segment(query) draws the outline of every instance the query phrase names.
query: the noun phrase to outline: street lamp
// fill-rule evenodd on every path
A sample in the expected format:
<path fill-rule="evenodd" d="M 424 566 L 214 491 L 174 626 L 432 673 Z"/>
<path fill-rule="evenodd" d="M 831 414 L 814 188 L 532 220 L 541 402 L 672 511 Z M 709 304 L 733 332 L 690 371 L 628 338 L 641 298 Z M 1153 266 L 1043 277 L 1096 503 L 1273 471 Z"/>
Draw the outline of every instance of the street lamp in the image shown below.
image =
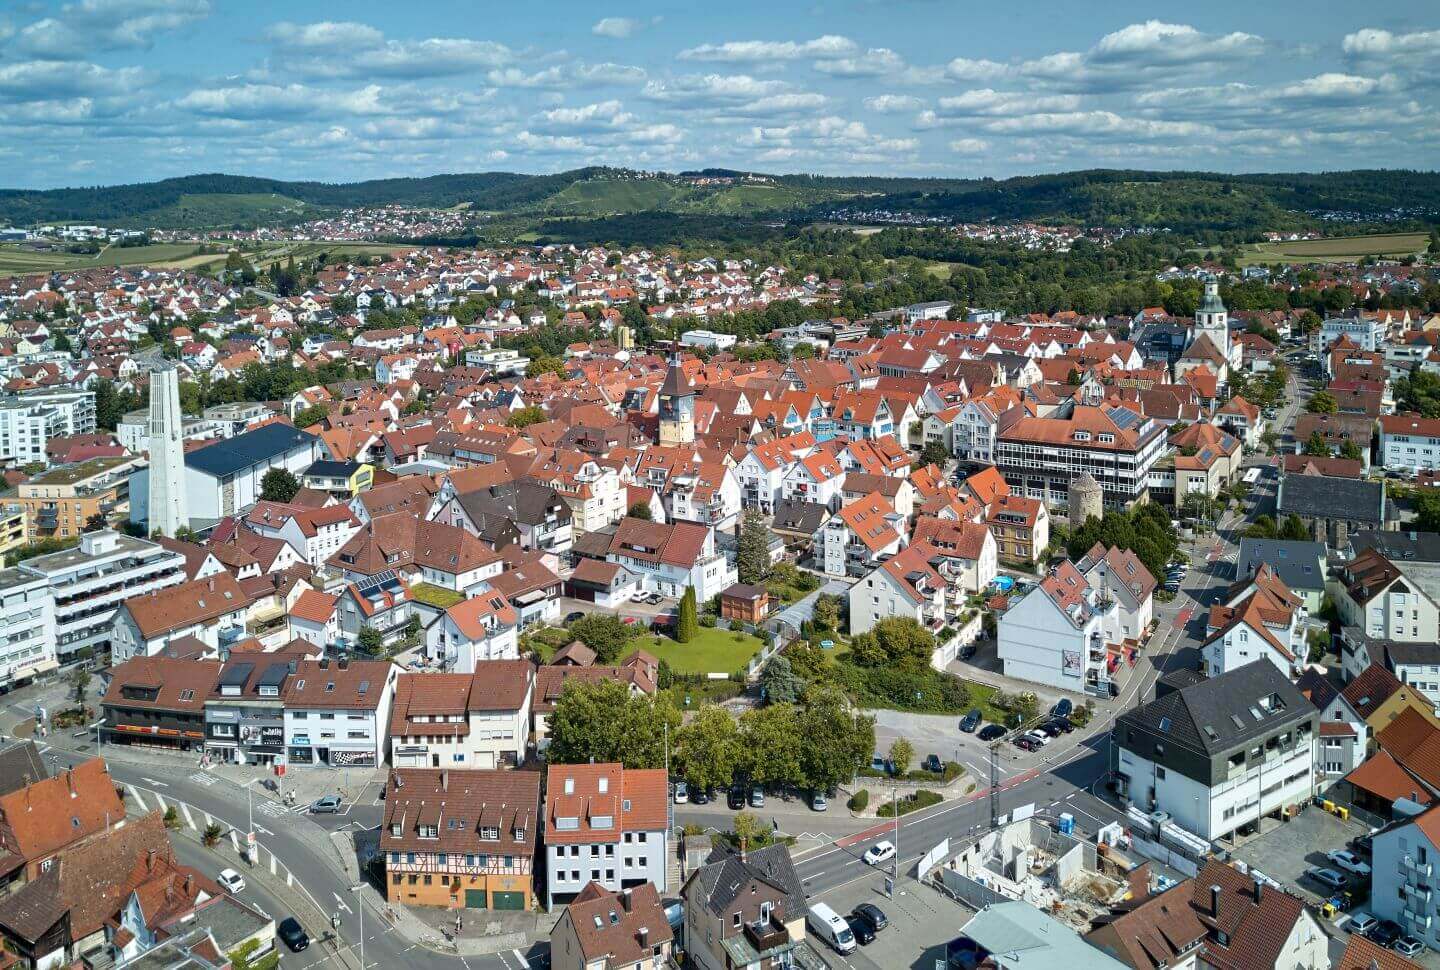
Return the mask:
<path fill-rule="evenodd" d="M 365 970 L 364 943 L 364 913 L 363 890 L 364 886 L 363 882 L 350 887 L 349 891 L 356 896 L 359 913 L 359 927 L 360 937 L 359 946 L 360 970 Z"/>

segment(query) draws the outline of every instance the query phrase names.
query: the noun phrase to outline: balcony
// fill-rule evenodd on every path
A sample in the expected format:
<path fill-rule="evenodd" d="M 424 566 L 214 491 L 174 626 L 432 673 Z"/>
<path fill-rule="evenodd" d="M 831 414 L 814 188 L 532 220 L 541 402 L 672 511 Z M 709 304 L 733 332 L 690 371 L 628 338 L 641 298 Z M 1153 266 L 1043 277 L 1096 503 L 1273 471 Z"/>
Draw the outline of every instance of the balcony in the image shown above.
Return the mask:
<path fill-rule="evenodd" d="M 756 921 L 745 924 L 743 933 L 755 950 L 761 953 L 786 945 L 790 942 L 788 931 L 778 918 L 772 915 L 768 921 Z"/>
<path fill-rule="evenodd" d="M 1407 871 L 1407 875 L 1412 874 L 1416 877 L 1426 879 L 1430 878 L 1432 871 L 1432 864 L 1428 862 L 1423 863 L 1417 862 L 1413 856 L 1407 854 L 1402 859 L 1402 867 Z"/>
<path fill-rule="evenodd" d="M 1407 908 L 1402 911 L 1402 917 L 1408 927 L 1420 931 L 1427 931 L 1431 924 L 1431 916 L 1427 914 L 1421 913 Z"/>
<path fill-rule="evenodd" d="M 1423 907 L 1428 907 L 1432 894 L 1430 888 L 1423 889 L 1409 885 L 1403 885 L 1402 890 L 1410 899 L 1413 903 Z"/>

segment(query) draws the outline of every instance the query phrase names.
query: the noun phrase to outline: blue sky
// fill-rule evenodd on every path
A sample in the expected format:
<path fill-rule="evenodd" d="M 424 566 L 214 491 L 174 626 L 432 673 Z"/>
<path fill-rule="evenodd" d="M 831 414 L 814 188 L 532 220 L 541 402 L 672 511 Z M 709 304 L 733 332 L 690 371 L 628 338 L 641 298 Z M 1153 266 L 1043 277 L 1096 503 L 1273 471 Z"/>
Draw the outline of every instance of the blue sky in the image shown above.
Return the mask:
<path fill-rule="evenodd" d="M 314 2 L 249 0 L 8 0 L 0 4 L 0 187 L 108 184 L 214 171 L 330 181 L 484 170 L 552 172 L 594 163 L 669 170 L 721 165 L 762 171 L 995 177 L 1096 167 L 1270 171 L 1379 167 L 1434 168 L 1440 137 L 1440 83 L 1428 67 L 1440 53 L 1440 4 L 1407 0 L 1372 5 L 1328 0 L 1174 3 L 1097 0 L 843 0 L 701 3 Z"/>

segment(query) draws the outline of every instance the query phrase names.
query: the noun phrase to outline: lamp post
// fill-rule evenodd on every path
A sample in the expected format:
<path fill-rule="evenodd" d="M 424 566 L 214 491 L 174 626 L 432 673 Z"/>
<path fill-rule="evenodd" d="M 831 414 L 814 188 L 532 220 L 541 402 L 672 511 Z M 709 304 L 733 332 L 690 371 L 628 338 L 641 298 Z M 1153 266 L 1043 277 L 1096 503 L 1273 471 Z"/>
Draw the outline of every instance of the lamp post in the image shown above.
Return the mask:
<path fill-rule="evenodd" d="M 359 947 L 360 970 L 365 970 L 364 941 L 364 911 L 363 892 L 364 884 L 361 883 L 350 887 L 350 892 L 356 896 L 359 913 L 359 930 L 360 934 Z"/>

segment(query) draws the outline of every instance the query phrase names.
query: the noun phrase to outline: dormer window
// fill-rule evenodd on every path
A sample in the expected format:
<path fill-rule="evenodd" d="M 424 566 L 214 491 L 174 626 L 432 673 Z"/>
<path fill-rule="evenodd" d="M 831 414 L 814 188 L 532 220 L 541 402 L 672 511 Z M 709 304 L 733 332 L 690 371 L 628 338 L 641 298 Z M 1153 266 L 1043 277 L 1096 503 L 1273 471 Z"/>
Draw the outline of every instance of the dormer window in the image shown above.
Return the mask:
<path fill-rule="evenodd" d="M 482 839 L 491 841 L 498 840 L 499 836 L 499 827 L 488 826 L 481 828 L 480 835 Z"/>
<path fill-rule="evenodd" d="M 1089 441 L 1091 437 L 1089 431 L 1075 431 L 1072 438 L 1076 441 Z"/>
<path fill-rule="evenodd" d="M 613 817 L 608 815 L 597 815 L 590 818 L 590 827 L 596 829 L 609 829 L 613 827 Z"/>
<path fill-rule="evenodd" d="M 575 830 L 579 828 L 579 819 L 576 817 L 556 817 L 555 822 L 556 830 Z"/>
<path fill-rule="evenodd" d="M 392 823 L 391 830 L 392 837 L 400 837 L 402 834 L 402 823 L 398 821 Z"/>

